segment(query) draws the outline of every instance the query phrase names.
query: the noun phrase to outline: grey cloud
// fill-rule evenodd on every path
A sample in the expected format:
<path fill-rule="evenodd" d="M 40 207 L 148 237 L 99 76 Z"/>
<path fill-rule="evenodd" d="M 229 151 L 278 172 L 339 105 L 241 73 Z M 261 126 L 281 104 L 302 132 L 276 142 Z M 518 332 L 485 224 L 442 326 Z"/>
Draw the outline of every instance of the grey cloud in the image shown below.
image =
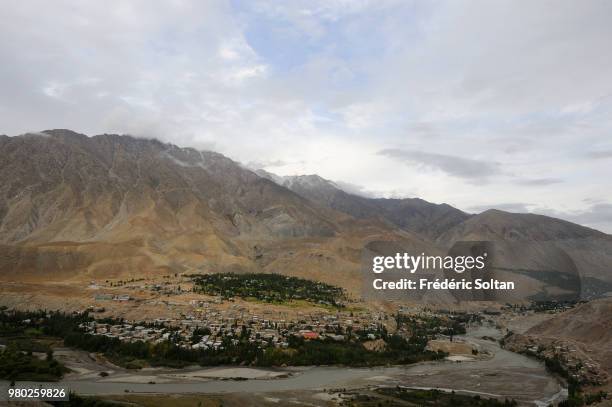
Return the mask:
<path fill-rule="evenodd" d="M 368 190 L 363 186 L 352 183 L 341 181 L 334 181 L 334 183 L 342 190 L 347 193 L 364 197 L 369 198 L 374 198 L 378 197 L 376 193 Z"/>
<path fill-rule="evenodd" d="M 599 198 L 585 198 L 581 200 L 583 201 L 582 202 L 593 205 L 601 203 L 605 203 L 603 202 L 605 201 Z"/>
<path fill-rule="evenodd" d="M 589 158 L 596 159 L 605 159 L 612 158 L 612 150 L 606 150 L 604 151 L 594 151 L 587 153 L 587 157 Z"/>
<path fill-rule="evenodd" d="M 487 205 L 477 205 L 466 208 L 467 212 L 480 213 L 490 209 L 497 209 L 509 212 L 520 213 L 536 213 L 566 220 L 571 222 L 589 227 L 608 233 L 612 233 L 612 204 L 608 203 L 597 203 L 592 205 L 586 209 L 578 211 L 561 211 L 549 208 L 537 207 L 536 204 L 530 203 L 514 202 L 516 203 L 502 203 Z M 594 202 L 600 201 L 596 199 L 592 200 L 586 199 L 583 201 Z"/>
<path fill-rule="evenodd" d="M 608 233 L 612 233 L 612 203 L 597 203 L 584 210 L 578 211 L 560 211 L 552 209 L 536 209 L 535 212 L 540 212 L 547 215 L 565 219 L 569 221 L 583 225 Z"/>
<path fill-rule="evenodd" d="M 501 173 L 501 169 L 498 163 L 454 156 L 413 150 L 393 149 L 383 149 L 377 153 L 405 163 L 440 170 L 452 176 L 468 179 L 484 179 Z"/>
<path fill-rule="evenodd" d="M 500 204 L 488 205 L 483 205 L 473 206 L 466 209 L 470 212 L 480 213 L 490 209 L 497 209 L 509 212 L 520 213 L 526 213 L 530 212 L 529 207 L 534 205 L 529 203 L 498 203 Z"/>
<path fill-rule="evenodd" d="M 277 160 L 252 161 L 251 161 L 246 164 L 247 168 L 256 169 L 261 169 L 269 167 L 280 167 L 284 166 L 288 164 L 286 161 L 277 159 Z"/>
<path fill-rule="evenodd" d="M 544 186 L 556 184 L 564 182 L 564 180 L 557 178 L 538 178 L 536 179 L 525 179 L 519 180 L 515 183 L 522 185 L 527 186 Z"/>
<path fill-rule="evenodd" d="M 602 203 L 591 206 L 591 208 L 576 215 L 574 218 L 586 223 L 590 224 L 594 224 L 602 222 L 611 223 L 612 225 L 612 204 L 606 203 Z"/>
<path fill-rule="evenodd" d="M 426 122 L 418 122 L 412 124 L 408 126 L 408 130 L 409 134 L 414 134 L 424 138 L 439 137 L 437 136 L 441 136 L 433 124 Z"/>
<path fill-rule="evenodd" d="M 240 161 L 271 166 L 286 158 L 283 174 L 323 171 L 329 179 L 344 179 L 358 185 L 350 192 L 377 191 L 379 196 L 406 196 L 407 192 L 430 200 L 454 202 L 463 207 L 494 201 L 511 202 L 518 196 L 531 196 L 534 186 L 549 185 L 550 194 L 534 196 L 532 208 L 547 206 L 554 209 L 588 207 L 602 202 L 581 202 L 596 190 L 605 202 L 612 202 L 607 164 L 611 160 L 612 60 L 610 13 L 612 2 L 557 0 L 515 4 L 508 0 L 489 2 L 334 2 L 323 0 L 292 2 L 160 2 L 150 6 L 144 1 L 94 2 L 32 0 L 27 2 L 12 2 L 0 12 L 0 38 L 0 56 L 11 63 L 0 64 L 0 132 L 11 135 L 50 128 L 70 128 L 87 134 L 124 133 L 157 138 L 183 146 L 213 149 Z M 448 188 L 448 183 L 408 186 L 416 174 L 395 162 L 443 171 L 460 187 Z M 346 111 L 367 124 L 366 130 L 347 128 Z M 385 163 L 370 152 L 407 144 L 412 151 L 387 150 Z M 564 175 L 579 165 L 583 166 L 576 177 Z M 563 174 L 565 183 L 551 183 L 552 177 Z M 371 30 L 373 22 L 380 23 L 381 30 Z M 493 176 L 497 182 L 480 187 Z"/>

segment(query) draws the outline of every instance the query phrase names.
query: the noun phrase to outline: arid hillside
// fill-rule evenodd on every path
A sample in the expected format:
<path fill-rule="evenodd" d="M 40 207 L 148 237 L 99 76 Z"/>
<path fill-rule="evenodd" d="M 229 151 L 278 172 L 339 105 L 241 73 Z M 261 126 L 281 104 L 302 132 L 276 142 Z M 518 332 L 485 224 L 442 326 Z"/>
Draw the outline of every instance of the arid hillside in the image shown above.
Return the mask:
<path fill-rule="evenodd" d="M 490 211 L 471 216 L 447 205 L 437 205 L 418 199 L 385 200 L 365 198 L 346 193 L 332 183 L 317 176 L 279 178 L 267 173 L 256 173 L 217 153 L 185 148 L 148 139 L 106 134 L 90 137 L 67 130 L 52 130 L 15 137 L 0 137 L 0 280 L 34 282 L 111 279 L 180 273 L 233 271 L 272 272 L 318 280 L 341 286 L 358 295 L 363 290 L 363 250 L 370 242 L 393 241 L 398 250 L 412 253 L 445 254 L 455 243 L 466 240 L 486 240 L 495 242 L 495 262 L 497 277 L 515 280 L 520 288 L 502 301 L 559 296 L 594 298 L 612 290 L 612 236 L 555 218 Z M 442 291 L 432 298 L 449 298 Z"/>
<path fill-rule="evenodd" d="M 303 276 L 330 282 L 354 290 L 361 284 L 356 278 L 362 246 L 369 240 L 399 240 L 415 250 L 428 250 L 433 246 L 406 232 L 398 231 L 377 220 L 356 221 L 348 215 L 318 206 L 288 189 L 259 176 L 220 154 L 179 147 L 157 141 L 116 135 L 85 136 L 68 130 L 53 130 L 24 136 L 0 138 L 0 172 L 3 182 L 0 186 L 0 278 L 7 280 L 52 280 L 136 277 L 144 273 L 236 271 L 268 271 Z"/>
<path fill-rule="evenodd" d="M 538 292 L 531 293 L 542 300 L 551 295 L 563 295 L 570 299 L 582 298 L 587 299 L 597 298 L 612 292 L 612 236 L 595 230 L 562 220 L 542 215 L 510 213 L 498 210 L 489 210 L 472 217 L 455 226 L 439 237 L 436 242 L 443 246 L 450 247 L 457 241 L 488 241 L 494 243 L 495 251 L 494 263 L 498 273 L 513 276 L 524 280 L 526 285 Z"/>
<path fill-rule="evenodd" d="M 538 353 L 540 357 L 557 358 L 571 371 L 583 378 L 588 382 L 611 385 L 609 381 L 612 376 L 612 298 L 606 298 L 588 302 L 554 316 L 530 328 L 523 334 L 512 335 L 507 341 L 507 345 L 511 350 Z"/>
<path fill-rule="evenodd" d="M 349 193 L 343 190 L 336 184 L 317 175 L 305 175 L 280 177 L 262 170 L 257 170 L 258 174 L 276 182 L 322 207 L 329 208 L 345 213 L 358 219 L 369 219 L 376 218 L 386 222 L 390 225 L 420 235 L 429 240 L 434 240 L 453 227 L 470 218 L 470 215 L 447 204 L 436 204 L 417 198 L 394 199 L 370 198 Z"/>
<path fill-rule="evenodd" d="M 556 337 L 568 339 L 584 344 L 592 351 L 600 355 L 606 369 L 612 373 L 612 299 L 608 298 L 588 302 L 537 325 L 528 330 L 527 334 L 549 337 Z"/>

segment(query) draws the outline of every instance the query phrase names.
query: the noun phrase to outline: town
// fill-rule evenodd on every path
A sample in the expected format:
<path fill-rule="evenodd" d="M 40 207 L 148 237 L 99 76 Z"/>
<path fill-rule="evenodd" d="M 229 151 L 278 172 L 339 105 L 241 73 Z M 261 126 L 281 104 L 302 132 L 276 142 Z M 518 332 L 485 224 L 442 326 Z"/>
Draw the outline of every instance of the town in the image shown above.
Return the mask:
<path fill-rule="evenodd" d="M 341 342 L 354 335 L 367 340 L 375 340 L 380 338 L 382 332 L 390 321 L 388 315 L 382 313 L 360 312 L 340 312 L 333 314 L 323 311 L 306 314 L 298 312 L 299 320 L 288 320 L 275 316 L 271 311 L 260 315 L 250 313 L 247 307 L 235 304 L 224 310 L 218 310 L 210 302 L 193 300 L 191 304 L 194 308 L 194 313 L 177 319 L 165 318 L 157 318 L 151 321 L 126 321 L 116 324 L 92 321 L 81 324 L 85 332 L 94 335 L 102 335 L 128 342 L 139 341 L 158 343 L 168 340 L 184 348 L 197 349 L 219 349 L 227 338 L 237 345 L 237 338 L 249 332 L 249 342 L 260 344 L 262 348 L 270 346 L 288 348 L 290 336 L 297 336 L 306 340 L 319 339 L 329 339 Z"/>

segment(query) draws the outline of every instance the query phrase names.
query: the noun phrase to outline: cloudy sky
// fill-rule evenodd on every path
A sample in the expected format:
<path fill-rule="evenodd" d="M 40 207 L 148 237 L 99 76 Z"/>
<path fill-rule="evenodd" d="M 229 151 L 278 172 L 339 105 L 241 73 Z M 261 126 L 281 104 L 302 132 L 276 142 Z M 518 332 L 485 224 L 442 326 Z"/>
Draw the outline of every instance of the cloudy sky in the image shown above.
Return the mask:
<path fill-rule="evenodd" d="M 91 135 L 108 132 L 154 137 L 180 145 L 219 151 L 238 161 L 282 175 L 316 173 L 366 195 L 393 197 L 419 197 L 435 202 L 445 202 L 472 212 L 494 207 L 511 211 L 545 213 L 612 232 L 612 4 L 609 0 L 471 1 L 200 1 L 25 1 L 4 1 L 0 6 L 0 132 L 11 136 L 53 128 L 68 128 Z"/>

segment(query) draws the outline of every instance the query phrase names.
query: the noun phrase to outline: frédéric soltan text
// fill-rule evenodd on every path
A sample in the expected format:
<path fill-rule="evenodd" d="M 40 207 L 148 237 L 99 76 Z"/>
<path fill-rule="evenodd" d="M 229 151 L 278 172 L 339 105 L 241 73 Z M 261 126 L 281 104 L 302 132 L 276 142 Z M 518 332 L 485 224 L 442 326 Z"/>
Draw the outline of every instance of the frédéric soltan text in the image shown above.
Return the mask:
<path fill-rule="evenodd" d="M 467 270 L 478 271 L 485 270 L 487 254 L 486 252 L 479 256 L 428 256 L 423 253 L 416 256 L 405 253 L 398 253 L 394 256 L 374 256 L 372 263 L 372 271 L 377 274 L 390 270 L 406 271 L 412 274 L 419 270 L 429 270 L 434 269 L 451 270 L 459 274 Z M 373 280 L 373 287 L 377 290 L 480 290 L 512 290 L 516 287 L 513 281 L 500 281 L 496 279 L 486 279 L 477 278 L 473 280 L 452 278 L 448 279 L 432 279 L 422 278 L 417 281 L 405 278 L 393 281 L 386 281 L 381 278 Z"/>

